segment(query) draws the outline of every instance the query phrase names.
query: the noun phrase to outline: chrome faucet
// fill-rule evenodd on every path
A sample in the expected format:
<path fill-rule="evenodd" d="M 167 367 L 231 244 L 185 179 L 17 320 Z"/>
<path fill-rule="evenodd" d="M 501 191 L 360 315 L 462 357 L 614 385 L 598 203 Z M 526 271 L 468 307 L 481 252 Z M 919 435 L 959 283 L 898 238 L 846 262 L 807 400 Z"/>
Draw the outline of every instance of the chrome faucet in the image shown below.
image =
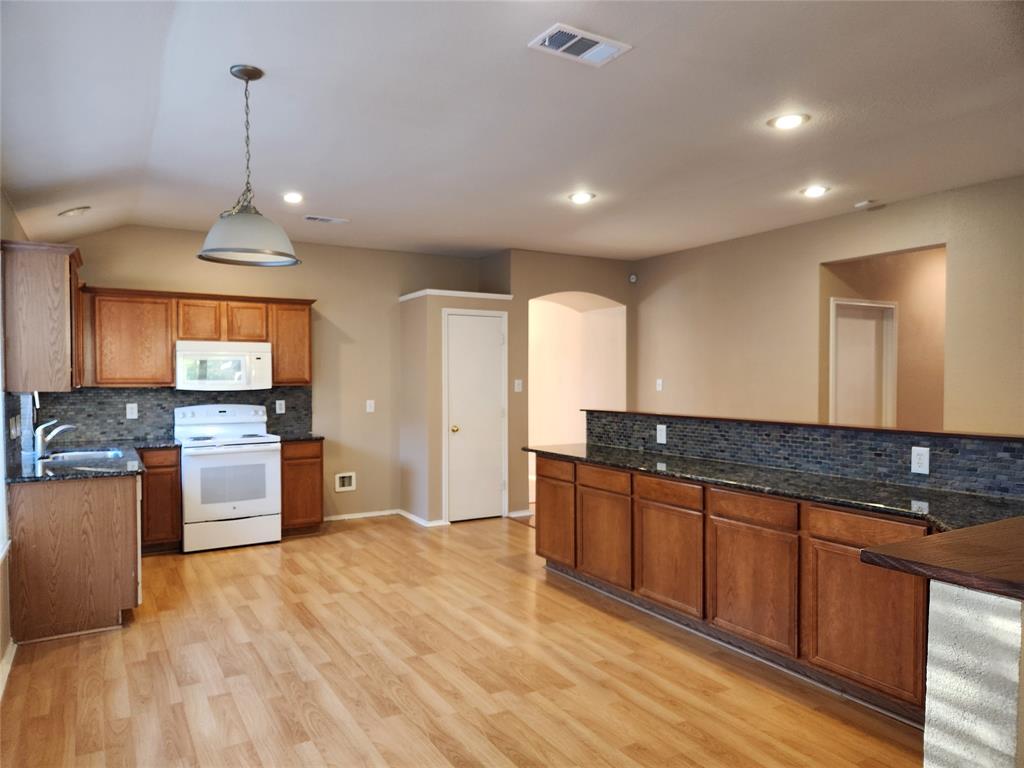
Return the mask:
<path fill-rule="evenodd" d="M 58 426 L 48 434 L 44 434 L 46 429 L 58 423 L 59 420 L 52 420 L 37 427 L 34 432 L 35 437 L 34 446 L 35 453 L 37 457 L 42 456 L 47 445 L 56 437 L 63 432 L 76 429 L 75 425 L 66 424 Z"/>

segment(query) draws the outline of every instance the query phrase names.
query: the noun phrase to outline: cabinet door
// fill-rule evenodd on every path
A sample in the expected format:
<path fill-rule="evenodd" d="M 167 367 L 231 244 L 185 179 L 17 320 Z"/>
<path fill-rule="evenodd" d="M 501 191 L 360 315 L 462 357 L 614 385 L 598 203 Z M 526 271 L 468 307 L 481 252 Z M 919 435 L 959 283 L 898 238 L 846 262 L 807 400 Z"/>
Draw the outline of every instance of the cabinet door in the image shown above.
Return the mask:
<path fill-rule="evenodd" d="M 570 567 L 575 567 L 575 487 L 573 483 L 541 476 L 537 476 L 536 483 L 535 529 L 535 550 L 537 555 Z"/>
<path fill-rule="evenodd" d="M 323 488 L 322 445 L 319 441 L 286 442 L 282 446 L 282 530 L 297 529 L 320 525 L 323 519 Z"/>
<path fill-rule="evenodd" d="M 83 385 L 84 377 L 84 343 L 85 335 L 84 304 L 85 298 L 82 292 L 79 277 L 80 260 L 73 256 L 70 263 L 70 285 L 71 307 L 72 341 L 72 361 L 71 365 L 72 385 L 73 390 L 79 388 Z"/>
<path fill-rule="evenodd" d="M 310 306 L 301 304 L 271 304 L 271 330 L 273 381 L 274 385 L 308 385 L 312 382 L 311 361 L 311 343 Z"/>
<path fill-rule="evenodd" d="M 926 579 L 861 563 L 858 548 L 808 537 L 804 555 L 805 606 L 804 625 L 808 662 L 895 697 L 917 704 L 923 703 L 926 612 Z"/>
<path fill-rule="evenodd" d="M 234 341 L 266 341 L 268 337 L 267 316 L 267 305 L 262 303 L 227 301 L 225 305 L 225 311 L 227 331 L 227 339 Z"/>
<path fill-rule="evenodd" d="M 696 617 L 703 618 L 704 524 L 703 513 L 642 500 L 634 502 L 634 536 L 635 590 L 639 594 Z"/>
<path fill-rule="evenodd" d="M 576 557 L 578 570 L 591 576 L 627 590 L 632 588 L 632 514 L 631 497 L 577 485 L 576 513 L 577 517 Z"/>
<path fill-rule="evenodd" d="M 744 522 L 710 516 L 708 520 L 707 542 L 708 618 L 711 623 L 723 629 L 787 655 L 796 656 L 798 651 L 797 616 L 798 561 L 799 539 L 797 534 Z"/>
<path fill-rule="evenodd" d="M 96 383 L 101 386 L 172 385 L 174 381 L 173 348 L 174 314 L 174 300 L 166 297 L 126 296 L 96 294 L 94 302 L 94 313 L 96 361 Z"/>
<path fill-rule="evenodd" d="M 182 541 L 181 485 L 178 449 L 156 449 L 139 451 L 146 470 L 143 476 L 142 519 L 142 547 L 173 544 Z"/>
<path fill-rule="evenodd" d="M 186 298 L 179 298 L 177 306 L 178 324 L 177 338 L 188 340 L 218 340 L 222 338 L 222 301 Z"/>

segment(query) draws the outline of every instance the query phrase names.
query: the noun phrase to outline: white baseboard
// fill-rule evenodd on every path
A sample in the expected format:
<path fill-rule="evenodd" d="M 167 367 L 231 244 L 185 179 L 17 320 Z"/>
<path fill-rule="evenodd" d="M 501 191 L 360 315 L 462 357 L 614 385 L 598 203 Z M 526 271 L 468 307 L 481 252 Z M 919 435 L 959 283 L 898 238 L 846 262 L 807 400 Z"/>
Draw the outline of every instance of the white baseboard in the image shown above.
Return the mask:
<path fill-rule="evenodd" d="M 395 515 L 400 513 L 400 510 L 394 509 L 381 510 L 325 516 L 324 521 L 352 520 Z"/>
<path fill-rule="evenodd" d="M 12 639 L 11 639 L 5 652 L 2 659 L 0 659 L 0 698 L 2 698 L 11 669 L 16 649 L 16 646 Z"/>
<path fill-rule="evenodd" d="M 521 517 L 529 517 L 534 513 L 529 509 L 523 509 L 525 510 L 512 511 L 508 513 L 508 517 L 518 518 Z"/>
<path fill-rule="evenodd" d="M 404 510 L 395 510 L 398 514 L 419 525 L 425 527 L 436 527 L 449 525 L 449 522 L 444 520 L 433 520 L 429 521 L 418 517 Z"/>
<path fill-rule="evenodd" d="M 401 509 L 390 509 L 356 513 L 352 513 L 329 516 L 325 516 L 324 521 L 352 520 L 388 516 L 401 516 L 423 527 L 436 527 L 449 525 L 448 521 L 438 520 L 428 521 L 411 514 Z"/>

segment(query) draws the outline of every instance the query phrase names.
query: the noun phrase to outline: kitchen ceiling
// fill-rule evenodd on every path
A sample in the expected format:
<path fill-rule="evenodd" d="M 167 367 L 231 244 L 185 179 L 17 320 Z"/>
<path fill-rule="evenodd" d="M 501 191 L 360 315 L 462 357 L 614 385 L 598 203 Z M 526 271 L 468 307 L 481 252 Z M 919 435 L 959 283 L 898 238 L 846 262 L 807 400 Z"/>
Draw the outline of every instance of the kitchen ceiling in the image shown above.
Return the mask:
<path fill-rule="evenodd" d="M 31 238 L 61 240 L 122 224 L 149 224 L 205 231 L 237 191 L 241 154 L 241 87 L 227 72 L 232 63 L 256 64 L 268 72 L 252 97 L 255 204 L 297 241 L 469 255 L 516 248 L 635 259 L 852 211 L 853 203 L 868 198 L 889 202 L 1024 171 L 1024 3 L 668 3 L 664 2 L 70 3 L 3 2 L 2 18 L 2 183 Z M 599 69 L 529 50 L 526 44 L 557 21 L 625 42 L 633 50 Z M 786 133 L 766 127 L 766 119 L 791 111 L 813 115 L 808 125 Z M 575 207 L 566 197 L 579 188 L 597 193 L 594 203 Z M 832 188 L 822 199 L 807 200 L 798 191 L 816 182 Z M 305 214 L 345 217 L 351 223 L 317 224 L 302 220 Z M 59 210 L 91 204 L 87 215 L 57 218 Z M 291 189 L 305 195 L 302 205 L 286 205 L 280 196 Z"/>

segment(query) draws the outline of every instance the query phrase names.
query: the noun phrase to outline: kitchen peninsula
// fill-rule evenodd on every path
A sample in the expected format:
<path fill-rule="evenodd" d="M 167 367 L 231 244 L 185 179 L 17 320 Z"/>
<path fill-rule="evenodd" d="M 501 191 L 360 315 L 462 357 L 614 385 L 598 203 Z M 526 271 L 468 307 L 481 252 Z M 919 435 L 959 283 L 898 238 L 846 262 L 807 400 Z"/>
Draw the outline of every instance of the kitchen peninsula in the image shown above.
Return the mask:
<path fill-rule="evenodd" d="M 769 466 L 744 460 L 741 452 L 731 462 L 593 442 L 587 444 L 529 447 L 537 456 L 536 505 L 536 550 L 550 570 L 916 723 L 923 722 L 928 604 L 926 578 L 883 570 L 859 561 L 861 548 L 923 539 L 932 534 L 1024 515 L 1024 499 L 886 482 L 873 477 L 851 477 Z M 639 446 L 651 445 L 644 430 L 650 417 L 668 423 L 670 431 L 699 430 L 716 420 L 590 411 L 587 435 L 612 443 L 641 424 Z M 775 429 L 843 430 L 839 428 L 736 422 L 737 431 L 754 425 L 771 440 Z M 689 443 L 692 452 L 707 454 L 719 448 L 708 441 Z M 750 455 L 760 459 L 766 446 L 750 441 Z M 877 431 L 879 441 L 903 438 Z"/>

